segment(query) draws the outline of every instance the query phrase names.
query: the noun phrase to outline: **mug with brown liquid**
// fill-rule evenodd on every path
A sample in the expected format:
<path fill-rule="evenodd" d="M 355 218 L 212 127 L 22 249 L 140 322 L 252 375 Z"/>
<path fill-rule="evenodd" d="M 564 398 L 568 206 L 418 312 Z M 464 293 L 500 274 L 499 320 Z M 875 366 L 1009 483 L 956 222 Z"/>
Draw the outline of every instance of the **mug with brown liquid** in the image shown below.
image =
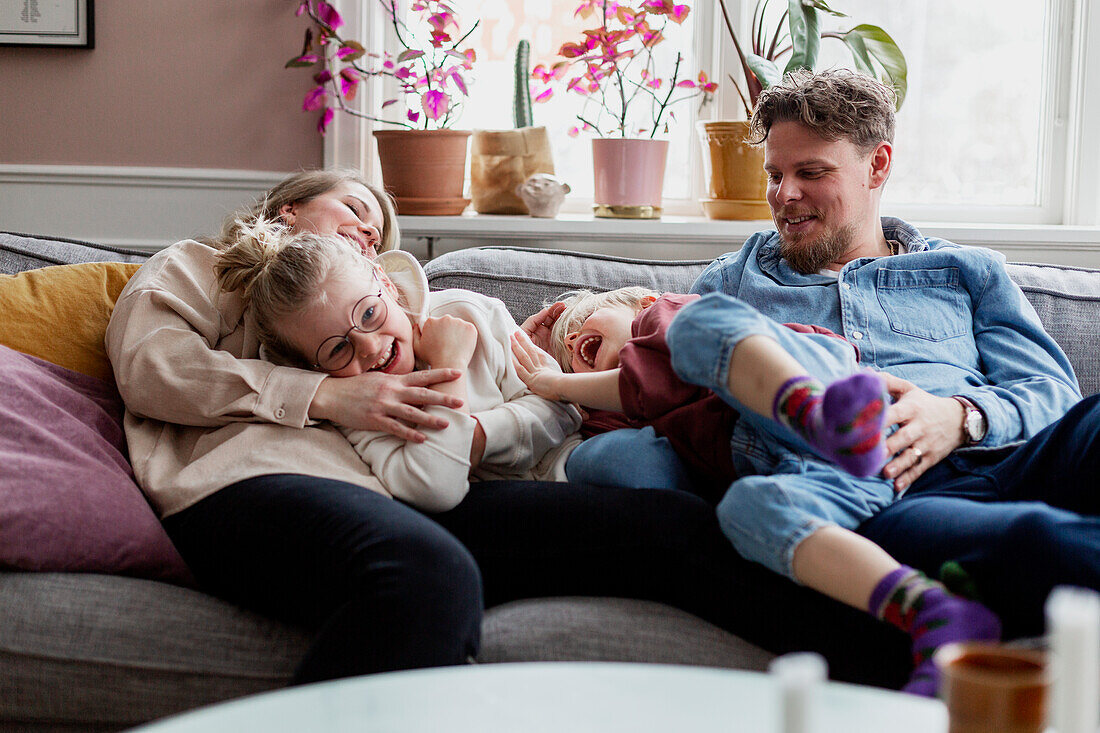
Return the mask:
<path fill-rule="evenodd" d="M 968 642 L 945 645 L 933 657 L 941 674 L 940 696 L 949 709 L 949 733 L 976 733 L 987 731 L 1002 733 L 1039 733 L 1044 730 L 1050 682 L 1046 653 L 1040 650 L 1013 648 L 993 643 Z"/>

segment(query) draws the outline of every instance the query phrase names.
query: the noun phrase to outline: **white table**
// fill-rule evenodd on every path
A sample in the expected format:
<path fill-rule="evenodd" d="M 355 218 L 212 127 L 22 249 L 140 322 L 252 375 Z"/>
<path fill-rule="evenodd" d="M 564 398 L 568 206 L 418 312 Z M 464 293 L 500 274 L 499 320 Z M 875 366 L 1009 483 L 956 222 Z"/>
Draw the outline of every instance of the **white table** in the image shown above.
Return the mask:
<path fill-rule="evenodd" d="M 761 673 L 666 665 L 590 663 L 530 663 L 485 665 L 382 674 L 297 687 L 235 700 L 177 716 L 136 729 L 153 733 L 268 733 L 289 732 L 514 733 L 715 732 L 780 733 L 779 690 L 774 678 Z M 812 733 L 882 733 L 942 733 L 947 730 L 947 710 L 940 702 L 864 686 L 829 683 L 820 688 L 814 709 Z"/>

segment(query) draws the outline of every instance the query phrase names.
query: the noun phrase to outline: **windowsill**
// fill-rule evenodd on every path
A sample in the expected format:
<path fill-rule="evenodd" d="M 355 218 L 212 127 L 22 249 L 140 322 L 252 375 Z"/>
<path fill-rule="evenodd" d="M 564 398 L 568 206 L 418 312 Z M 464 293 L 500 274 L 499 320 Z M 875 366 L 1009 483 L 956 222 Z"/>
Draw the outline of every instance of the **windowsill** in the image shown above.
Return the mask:
<path fill-rule="evenodd" d="M 657 220 L 606 219 L 584 214 L 564 213 L 553 219 L 516 215 L 487 215 L 468 213 L 458 216 L 398 216 L 403 239 L 422 239 L 427 241 L 430 256 L 437 240 L 475 240 L 479 243 L 537 244 L 553 241 L 597 241 L 615 247 L 616 243 L 635 245 L 700 245 L 725 251 L 736 248 L 755 232 L 772 228 L 771 220 L 729 221 L 693 216 L 665 216 Z M 1009 225 L 914 222 L 924 235 L 942 238 L 959 244 L 984 246 L 1003 251 L 1010 260 L 1055 262 L 1095 267 L 1100 266 L 1100 227 L 1017 224 Z M 1063 255 L 1053 257 L 1043 253 Z"/>
<path fill-rule="evenodd" d="M 415 237 L 497 239 L 535 241 L 577 237 L 611 241 L 675 243 L 728 243 L 732 238 L 743 240 L 753 233 L 771 227 L 770 220 L 748 221 L 726 221 L 710 220 L 703 217 L 669 216 L 650 220 L 597 218 L 591 215 L 564 213 L 555 218 L 540 218 L 523 215 L 490 215 L 467 213 L 460 216 L 398 216 L 403 237 Z"/>

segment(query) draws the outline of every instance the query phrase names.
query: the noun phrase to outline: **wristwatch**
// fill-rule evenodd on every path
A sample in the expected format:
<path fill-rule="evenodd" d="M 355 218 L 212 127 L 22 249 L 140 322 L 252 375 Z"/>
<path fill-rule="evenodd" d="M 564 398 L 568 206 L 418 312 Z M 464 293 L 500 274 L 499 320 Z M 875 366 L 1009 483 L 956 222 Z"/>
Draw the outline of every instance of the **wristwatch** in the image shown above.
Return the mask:
<path fill-rule="evenodd" d="M 987 432 L 987 422 L 984 414 L 974 403 L 963 397 L 956 395 L 952 397 L 959 402 L 964 408 L 963 430 L 967 445 L 975 445 L 983 440 Z"/>

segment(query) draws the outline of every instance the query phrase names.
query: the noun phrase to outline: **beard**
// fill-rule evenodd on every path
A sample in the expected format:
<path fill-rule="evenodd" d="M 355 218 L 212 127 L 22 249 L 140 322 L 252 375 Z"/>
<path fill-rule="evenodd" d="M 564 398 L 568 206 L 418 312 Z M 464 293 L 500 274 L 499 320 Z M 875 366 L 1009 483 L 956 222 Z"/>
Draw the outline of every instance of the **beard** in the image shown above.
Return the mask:
<path fill-rule="evenodd" d="M 817 273 L 828 265 L 839 260 L 850 249 L 854 236 L 854 226 L 847 225 L 834 232 L 827 233 L 814 240 L 808 240 L 804 237 L 789 239 L 780 232 L 780 255 L 793 270 L 802 274 Z"/>

